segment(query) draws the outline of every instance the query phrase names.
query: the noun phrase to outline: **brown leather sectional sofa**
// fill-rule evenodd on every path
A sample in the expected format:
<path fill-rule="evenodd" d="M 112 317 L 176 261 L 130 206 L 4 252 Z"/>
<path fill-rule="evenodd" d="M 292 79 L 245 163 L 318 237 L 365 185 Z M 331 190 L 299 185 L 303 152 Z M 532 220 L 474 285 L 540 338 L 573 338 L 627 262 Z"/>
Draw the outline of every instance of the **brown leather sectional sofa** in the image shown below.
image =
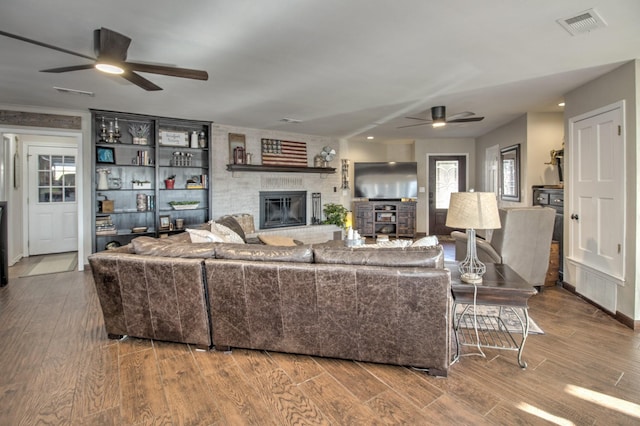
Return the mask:
<path fill-rule="evenodd" d="M 219 243 L 194 244 L 177 240 L 140 237 L 126 247 L 94 254 L 89 258 L 109 337 L 114 338 L 125 335 L 193 344 L 200 347 L 227 350 L 234 347 L 294 353 L 427 368 L 432 375 L 446 376 L 450 360 L 451 334 L 451 300 L 449 271 L 445 269 L 442 247 L 388 248 L 350 248 L 327 244 L 285 247 Z"/>

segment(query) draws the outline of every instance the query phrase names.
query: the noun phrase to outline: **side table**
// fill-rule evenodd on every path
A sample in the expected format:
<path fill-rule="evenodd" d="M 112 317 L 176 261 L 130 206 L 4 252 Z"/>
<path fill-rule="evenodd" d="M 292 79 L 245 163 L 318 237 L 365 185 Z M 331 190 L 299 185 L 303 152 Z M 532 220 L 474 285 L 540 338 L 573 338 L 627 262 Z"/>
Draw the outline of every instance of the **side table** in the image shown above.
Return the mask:
<path fill-rule="evenodd" d="M 477 285 L 462 283 L 460 279 L 460 274 L 457 262 L 447 262 L 445 266 L 451 271 L 452 285 L 454 325 L 454 333 L 456 340 L 456 349 L 455 362 L 460 358 L 460 346 L 469 346 L 518 351 L 517 359 L 520 368 L 526 368 L 527 364 L 522 359 L 522 354 L 529 330 L 528 299 L 537 293 L 536 289 L 522 278 L 507 265 L 501 264 L 486 264 L 486 272 L 483 277 L 483 282 Z M 518 342 L 502 320 L 503 313 L 508 310 L 512 311 L 518 319 L 522 328 L 522 339 Z M 475 310 L 475 306 L 493 306 L 498 308 L 497 315 L 478 314 Z M 522 318 L 514 308 L 520 308 L 524 314 Z M 456 313 L 458 306 L 462 306 L 462 312 Z"/>

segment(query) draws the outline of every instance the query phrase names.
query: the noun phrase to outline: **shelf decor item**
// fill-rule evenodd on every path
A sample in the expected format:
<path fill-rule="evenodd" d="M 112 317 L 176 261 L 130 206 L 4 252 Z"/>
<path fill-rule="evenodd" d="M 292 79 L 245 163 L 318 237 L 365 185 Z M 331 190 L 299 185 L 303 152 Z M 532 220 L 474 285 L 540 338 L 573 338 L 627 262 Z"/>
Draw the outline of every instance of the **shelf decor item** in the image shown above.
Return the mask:
<path fill-rule="evenodd" d="M 133 138 L 132 140 L 133 144 L 140 145 L 148 145 L 148 138 L 150 127 L 149 123 L 133 123 L 129 125 L 129 132 Z"/>
<path fill-rule="evenodd" d="M 199 204 L 199 201 L 170 201 L 169 203 L 175 211 L 176 210 L 192 210 L 197 208 Z"/>
<path fill-rule="evenodd" d="M 189 141 L 188 132 L 182 131 L 178 131 L 160 130 L 159 135 L 159 144 L 165 146 L 170 146 L 189 147 Z"/>
<path fill-rule="evenodd" d="M 143 180 L 133 180 L 132 183 L 132 189 L 151 189 L 151 182 L 147 180 L 141 181 Z"/>
<path fill-rule="evenodd" d="M 486 270 L 486 266 L 478 259 L 476 249 L 476 234 L 475 229 L 496 229 L 501 227 L 500 219 L 497 206 L 496 194 L 491 192 L 458 192 L 451 195 L 445 226 L 453 228 L 462 228 L 467 230 L 467 256 L 459 265 L 459 270 L 461 274 L 461 281 L 472 284 L 482 283 L 482 277 Z"/>
<path fill-rule="evenodd" d="M 100 168 L 96 169 L 96 171 L 98 173 L 98 177 L 97 190 L 109 190 L 108 176 L 111 172 L 112 171 L 108 168 Z"/>
<path fill-rule="evenodd" d="M 231 164 L 245 164 L 246 139 L 244 134 L 228 133 L 229 147 L 229 151 L 230 155 L 229 162 Z"/>
<path fill-rule="evenodd" d="M 167 189 L 174 189 L 175 181 L 175 175 L 173 175 L 168 177 L 164 180 L 166 190 Z"/>
<path fill-rule="evenodd" d="M 96 162 L 104 164 L 115 164 L 115 149 L 108 147 L 96 147 Z"/>
<path fill-rule="evenodd" d="M 160 216 L 159 217 L 159 229 L 162 230 L 169 230 L 170 228 L 171 223 L 170 216 L 168 215 L 162 215 Z"/>

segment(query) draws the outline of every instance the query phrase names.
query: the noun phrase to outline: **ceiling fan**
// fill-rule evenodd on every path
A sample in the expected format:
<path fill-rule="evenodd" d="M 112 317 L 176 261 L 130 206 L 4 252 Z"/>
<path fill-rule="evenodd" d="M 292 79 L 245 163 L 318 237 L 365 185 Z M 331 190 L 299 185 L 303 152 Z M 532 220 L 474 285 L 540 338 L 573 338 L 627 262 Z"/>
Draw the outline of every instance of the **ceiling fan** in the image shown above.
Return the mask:
<path fill-rule="evenodd" d="M 163 89 L 135 72 L 140 72 L 158 74 L 177 77 L 201 80 L 207 80 L 209 74 L 205 71 L 160 65 L 139 63 L 126 61 L 128 47 L 131 42 L 131 38 L 106 28 L 94 29 L 94 50 L 96 58 L 42 42 L 6 32 L 0 31 L 1 35 L 90 60 L 95 63 L 40 70 L 42 72 L 59 73 L 96 68 L 104 72 L 119 75 L 134 84 L 148 91 L 162 90 Z"/>
<path fill-rule="evenodd" d="M 436 106 L 431 108 L 431 113 L 432 119 L 430 120 L 419 117 L 404 117 L 408 119 L 421 121 L 421 123 L 402 126 L 397 128 L 403 128 L 419 126 L 428 124 L 432 124 L 433 128 L 445 126 L 448 123 L 454 123 L 475 122 L 483 120 L 485 117 L 472 117 L 476 114 L 468 111 L 452 115 L 448 117 L 446 115 L 446 106 Z"/>

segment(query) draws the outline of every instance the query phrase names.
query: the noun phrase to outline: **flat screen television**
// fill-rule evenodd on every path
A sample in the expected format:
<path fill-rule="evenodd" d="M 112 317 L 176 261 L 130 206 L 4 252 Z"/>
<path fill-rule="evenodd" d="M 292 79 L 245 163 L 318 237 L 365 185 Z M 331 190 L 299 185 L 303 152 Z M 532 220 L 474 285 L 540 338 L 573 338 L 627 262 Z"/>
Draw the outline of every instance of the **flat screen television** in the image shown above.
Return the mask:
<path fill-rule="evenodd" d="M 382 200 L 412 198 L 417 198 L 418 191 L 417 180 L 417 162 L 356 162 L 354 165 L 354 197 L 359 198 L 367 198 L 371 200 L 381 199 Z"/>

